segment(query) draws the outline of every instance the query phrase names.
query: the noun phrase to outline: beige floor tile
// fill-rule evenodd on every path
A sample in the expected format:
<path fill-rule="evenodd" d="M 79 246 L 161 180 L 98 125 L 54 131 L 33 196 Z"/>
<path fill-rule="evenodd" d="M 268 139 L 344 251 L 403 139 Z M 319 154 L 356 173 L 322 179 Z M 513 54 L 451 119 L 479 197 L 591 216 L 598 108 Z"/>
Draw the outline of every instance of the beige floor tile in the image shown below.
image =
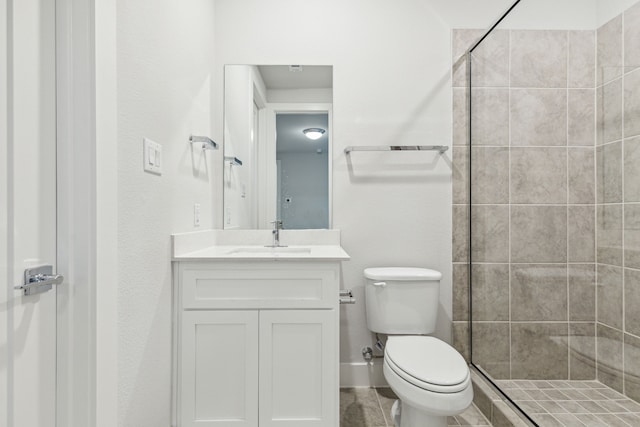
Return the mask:
<path fill-rule="evenodd" d="M 459 415 L 455 416 L 461 426 L 487 426 L 491 424 L 488 421 L 475 405 L 471 405 L 466 411 Z"/>
<path fill-rule="evenodd" d="M 350 388 L 348 389 L 341 389 L 340 394 L 340 427 L 386 427 L 386 423 L 384 418 L 374 389 L 366 388 Z"/>
<path fill-rule="evenodd" d="M 342 388 L 340 392 L 340 427 L 395 427 L 390 417 L 391 408 L 397 397 L 393 391 L 389 388 Z M 463 426 L 468 427 L 485 427 L 492 426 L 474 404 L 463 413 L 458 416 L 448 418 L 448 426 L 453 427 Z"/>

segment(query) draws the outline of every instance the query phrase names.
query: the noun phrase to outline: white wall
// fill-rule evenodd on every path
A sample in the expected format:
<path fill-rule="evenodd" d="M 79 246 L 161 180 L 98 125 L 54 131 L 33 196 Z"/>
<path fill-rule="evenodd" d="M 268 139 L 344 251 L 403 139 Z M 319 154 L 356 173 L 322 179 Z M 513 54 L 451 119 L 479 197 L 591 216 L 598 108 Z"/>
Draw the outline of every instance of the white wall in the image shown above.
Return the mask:
<path fill-rule="evenodd" d="M 628 3 L 634 0 L 522 0 L 499 28 L 522 29 L 551 29 L 574 30 L 592 30 L 598 26 L 598 12 L 596 8 L 596 3 L 601 3 L 601 8 L 611 7 L 620 13 L 623 9 L 615 5 L 615 3 Z M 429 4 L 441 17 L 445 23 L 453 28 L 486 28 L 493 24 L 504 12 L 514 4 L 516 0 L 484 0 L 480 2 L 476 0 L 429 0 Z"/>
<path fill-rule="evenodd" d="M 596 0 L 522 0 L 500 27 L 502 28 L 519 29 L 549 29 L 572 30 L 593 30 L 596 26 Z"/>
<path fill-rule="evenodd" d="M 595 0 L 597 9 L 597 22 L 593 29 L 596 29 L 623 12 L 639 1 L 637 0 Z"/>
<path fill-rule="evenodd" d="M 96 120 L 95 125 L 96 139 L 95 160 L 96 192 L 95 196 L 96 210 L 96 289 L 95 294 L 96 316 L 95 352 L 96 356 L 94 381 L 96 385 L 94 414 L 96 419 L 96 427 L 112 427 L 118 425 L 118 339 L 119 332 L 117 303 L 118 299 L 118 223 L 118 199 L 117 88 L 117 0 L 103 0 L 95 4 L 94 15 L 90 15 L 90 8 L 85 13 L 95 19 L 95 84 Z M 90 26 L 85 31 L 90 32 Z"/>
<path fill-rule="evenodd" d="M 637 0 L 522 0 L 499 28 L 522 29 L 595 30 L 639 1 Z M 432 7 L 442 18 L 449 25 L 453 28 L 485 28 L 491 24 L 516 1 L 514 0 L 484 0 L 480 3 L 476 0 L 428 0 Z"/>
<path fill-rule="evenodd" d="M 165 427 L 169 425 L 171 364 L 171 296 L 170 233 L 193 231 L 193 203 L 201 203 L 201 229 L 211 228 L 212 209 L 221 209 L 221 200 L 211 201 L 212 176 L 222 163 L 222 150 L 202 152 L 199 148 L 192 152 L 189 135 L 211 135 L 211 75 L 214 10 L 212 0 L 191 0 L 187 2 L 176 0 L 118 0 L 117 7 L 118 208 L 118 367 L 119 427 Z M 142 172 L 142 140 L 145 136 L 163 145 L 163 175 L 159 176 Z"/>
<path fill-rule="evenodd" d="M 637 0 L 522 0 L 499 28 L 520 29 L 549 29 L 572 30 L 595 30 L 639 1 Z M 484 28 L 491 24 L 516 1 L 514 0 L 484 0 L 480 3 L 476 0 L 428 0 L 432 7 L 442 18 L 449 25 L 453 28 Z"/>
<path fill-rule="evenodd" d="M 318 64 L 334 66 L 333 113 L 333 228 L 342 229 L 342 243 L 353 259 L 343 265 L 343 286 L 354 289 L 358 304 L 344 308 L 341 314 L 341 362 L 361 362 L 360 347 L 371 344 L 364 317 L 362 269 L 371 266 L 393 265 L 430 267 L 443 272 L 441 318 L 438 335 L 448 340 L 450 335 L 451 303 L 451 184 L 450 153 L 440 156 L 435 153 L 353 153 L 349 162 L 342 150 L 349 145 L 428 144 L 451 144 L 450 45 L 450 29 L 423 0 L 392 2 L 378 0 L 310 0 L 302 2 L 295 0 L 216 0 L 215 42 L 216 76 L 216 101 L 221 108 L 222 74 L 224 64 Z M 215 128 L 221 128 L 221 112 L 217 111 Z M 300 17 L 315 16 L 318 26 Z M 221 225 L 219 208 L 215 225 Z"/>
<path fill-rule="evenodd" d="M 0 130 L 0 166 L 4 172 L 9 168 L 9 155 L 8 151 L 9 137 L 8 129 L 9 119 L 8 115 L 9 111 L 8 98 L 9 94 L 8 77 L 8 32 L 3 30 L 0 34 L 0 83 Z M 0 239 L 3 243 L 0 247 L 0 286 L 0 304 L 5 307 L 8 302 L 10 281 L 14 276 L 10 273 L 8 245 L 7 243 L 9 234 L 9 222 L 8 207 L 9 201 L 8 192 L 9 188 L 8 173 L 0 173 L 0 206 L 4 207 L 0 209 Z M 9 410 L 9 404 L 8 369 L 0 369 L 0 413 L 7 414 Z M 0 27 L 7 28 L 9 22 L 6 0 L 0 0 Z M 9 337 L 7 327 L 2 327 L 0 331 L 0 343 L 6 343 Z M 9 360 L 8 346 L 5 344 L 0 352 L 0 359 Z M 1 318 L 4 326 L 9 318 L 8 314 L 2 314 Z"/>

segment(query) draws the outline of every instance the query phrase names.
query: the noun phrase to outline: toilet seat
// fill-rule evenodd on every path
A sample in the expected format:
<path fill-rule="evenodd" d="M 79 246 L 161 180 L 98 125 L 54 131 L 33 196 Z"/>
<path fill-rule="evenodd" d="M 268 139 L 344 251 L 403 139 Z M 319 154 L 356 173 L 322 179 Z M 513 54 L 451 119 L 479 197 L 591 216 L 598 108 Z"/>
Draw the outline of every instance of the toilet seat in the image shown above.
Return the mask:
<path fill-rule="evenodd" d="M 401 378 L 411 384 L 422 389 L 439 393 L 458 393 L 469 387 L 470 379 L 470 374 L 467 364 L 460 354 L 452 347 L 446 343 L 436 338 L 428 336 L 393 336 L 388 339 L 385 349 L 385 362 L 392 371 Z"/>

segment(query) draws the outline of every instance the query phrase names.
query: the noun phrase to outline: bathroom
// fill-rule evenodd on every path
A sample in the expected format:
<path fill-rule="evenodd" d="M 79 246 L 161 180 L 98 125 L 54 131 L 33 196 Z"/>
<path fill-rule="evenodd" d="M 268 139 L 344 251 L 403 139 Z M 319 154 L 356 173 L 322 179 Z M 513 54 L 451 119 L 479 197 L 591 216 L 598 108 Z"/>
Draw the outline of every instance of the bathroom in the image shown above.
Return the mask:
<path fill-rule="evenodd" d="M 58 228 L 59 240 L 74 235 L 74 256 L 58 256 L 57 271 L 71 278 L 69 290 L 86 274 L 90 289 L 64 298 L 80 298 L 75 309 L 58 329 L 70 350 L 58 358 L 58 371 L 69 377 L 57 392 L 65 407 L 57 410 L 58 425 L 171 426 L 172 362 L 172 296 L 171 234 L 224 228 L 224 150 L 195 150 L 188 135 L 205 135 L 224 145 L 224 66 L 230 64 L 331 66 L 333 71 L 331 141 L 331 228 L 340 230 L 340 243 L 351 259 L 341 263 L 341 288 L 352 289 L 357 304 L 340 306 L 340 383 L 345 388 L 383 385 L 380 358 L 372 366 L 364 361 L 361 348 L 374 345 L 374 337 L 366 327 L 363 269 L 378 266 L 428 267 L 442 273 L 436 337 L 451 343 L 467 358 L 469 353 L 469 298 L 472 304 L 472 326 L 473 361 L 499 386 L 507 369 L 514 375 L 511 321 L 527 320 L 498 316 L 509 302 L 509 292 L 478 294 L 475 288 L 469 297 L 466 272 L 468 192 L 475 201 L 485 185 L 510 166 L 501 144 L 482 143 L 497 153 L 481 158 L 488 170 L 469 191 L 467 184 L 465 66 L 457 58 L 515 2 L 510 0 L 472 1 L 352 1 L 234 0 L 70 2 L 59 0 L 59 21 L 76 14 L 72 24 L 90 35 L 76 42 L 74 49 L 93 54 L 92 66 L 75 70 L 78 75 L 86 72 L 94 82 L 91 96 L 74 106 L 78 119 L 76 134 L 86 131 L 95 148 L 86 153 L 77 147 L 68 149 L 93 167 L 86 171 L 59 155 L 58 168 L 67 167 L 81 178 L 66 184 L 87 201 L 71 200 L 66 229 Z M 635 1 L 522 0 L 497 29 L 594 31 L 634 5 Z M 614 281 L 607 287 L 580 288 L 581 295 L 593 294 L 593 304 L 580 307 L 598 314 L 571 322 L 571 298 L 551 298 L 568 317 L 535 320 L 543 326 L 553 319 L 554 327 L 581 328 L 580 337 L 594 337 L 596 329 L 609 336 L 635 338 L 623 325 L 633 317 L 607 318 L 601 302 L 621 307 L 636 269 L 623 267 L 615 253 L 604 269 L 624 277 L 624 288 Z M 592 207 L 591 231 L 596 230 L 596 209 L 625 209 L 615 230 L 624 230 L 624 244 L 633 245 L 635 236 L 620 224 L 630 210 L 619 197 L 596 202 L 596 186 L 601 182 L 593 178 L 593 201 L 563 201 L 563 209 Z M 498 251 L 511 243 L 493 215 L 480 225 L 472 224 L 471 247 L 490 246 Z M 440 145 L 452 147 L 445 152 L 384 152 L 344 154 L 345 146 Z M 162 175 L 142 172 L 142 144 L 145 137 L 162 145 Z M 626 195 L 634 176 L 622 156 L 622 145 L 610 144 L 626 169 L 601 185 Z M 0 399 L 15 408 L 7 411 L 7 426 L 46 426 L 45 417 L 21 423 L 20 398 Z M 631 360 L 614 357 L 620 348 L 596 350 L 594 338 L 591 352 L 623 372 Z M 504 43 L 491 51 L 491 36 L 477 48 L 486 65 L 510 50 Z M 484 119 L 495 120 L 506 105 L 501 98 L 477 113 Z M 583 249 L 593 245 L 594 256 L 574 263 L 596 272 L 596 239 L 578 241 Z M 1 393 L 18 396 L 21 370 L 15 369 Z M 524 201 L 479 201 L 480 209 L 510 209 Z M 623 392 L 631 388 L 621 375 L 611 374 L 610 388 Z M 598 235 L 597 241 L 621 248 L 622 231 L 619 236 Z M 2 0 L 2 10 L 16 13 L 25 2 Z M 478 241 L 477 229 L 486 223 L 494 242 Z M 518 260 L 496 259 L 485 262 L 516 269 Z M 3 209 L 0 231 L 7 234 L 12 214 Z M 553 380 L 544 366 L 526 378 Z M 545 411 L 539 426 L 563 421 Z M 511 403 L 495 399 L 488 407 L 507 409 Z M 20 295 L 7 287 L 0 304 Z M 510 130 L 492 123 L 492 133 L 513 131 L 513 116 Z M 19 273 L 11 272 L 3 282 L 16 284 Z M 533 261 L 548 264 L 575 262 L 566 259 Z M 199 204 L 199 226 L 194 226 L 194 207 Z M 535 204 L 559 206 L 558 201 L 537 200 Z M 382 411 L 371 417 L 389 425 Z M 15 308 L 15 326 L 25 324 Z M 484 308 L 494 317 L 486 319 L 478 309 Z M 591 150 L 592 160 L 607 159 Z M 602 83 L 579 88 L 595 91 Z M 0 183 L 8 189 L 8 176 L 1 177 Z M 369 408 L 366 395 L 358 408 Z M 91 119 L 85 121 L 85 111 L 94 111 Z M 472 262 L 483 262 L 474 251 Z M 87 272 L 77 267 L 86 261 Z M 478 29 L 471 34 L 459 29 Z M 19 24 L 5 27 L 17 31 Z"/>

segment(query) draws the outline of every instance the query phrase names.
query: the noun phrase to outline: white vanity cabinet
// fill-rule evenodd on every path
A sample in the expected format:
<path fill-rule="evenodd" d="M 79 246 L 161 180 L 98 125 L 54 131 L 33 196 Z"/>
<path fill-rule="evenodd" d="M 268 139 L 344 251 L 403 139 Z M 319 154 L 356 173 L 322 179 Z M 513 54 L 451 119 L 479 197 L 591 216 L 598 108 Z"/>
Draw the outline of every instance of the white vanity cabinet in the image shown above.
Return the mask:
<path fill-rule="evenodd" d="M 178 427 L 338 427 L 339 390 L 338 371 L 339 314 L 338 309 L 340 262 L 336 260 L 317 261 L 275 260 L 238 261 L 232 260 L 174 261 L 174 370 L 174 388 L 175 420 Z"/>

